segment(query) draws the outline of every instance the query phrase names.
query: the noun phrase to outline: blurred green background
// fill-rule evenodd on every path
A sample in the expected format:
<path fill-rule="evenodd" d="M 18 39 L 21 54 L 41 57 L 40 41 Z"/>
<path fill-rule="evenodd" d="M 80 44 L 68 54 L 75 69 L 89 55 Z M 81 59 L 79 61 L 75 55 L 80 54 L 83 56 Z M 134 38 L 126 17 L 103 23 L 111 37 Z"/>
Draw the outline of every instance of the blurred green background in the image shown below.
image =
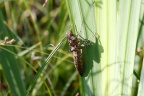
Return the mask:
<path fill-rule="evenodd" d="M 105 0 L 0 0 L 0 96 L 75 96 L 80 93 L 86 96 L 93 96 L 99 94 L 102 96 L 102 94 L 111 96 L 117 94 L 131 94 L 131 96 L 136 96 L 136 94 L 140 94 L 143 96 L 143 86 L 144 76 L 143 72 L 144 68 L 142 68 L 144 50 L 143 52 L 143 32 L 144 18 L 143 11 L 144 13 L 143 0 L 109 0 L 111 1 Z M 102 55 L 100 55 L 99 62 L 84 63 L 89 71 L 84 73 L 88 73 L 86 76 L 81 78 L 78 74 L 73 64 L 72 52 L 69 51 L 67 40 L 63 41 L 65 37 L 66 32 L 73 28 L 73 31 L 79 32 L 82 37 L 90 37 L 95 31 L 99 38 L 99 42 L 103 46 L 96 49 L 103 49 L 104 51 Z M 99 52 L 102 50 L 94 50 L 82 51 L 87 53 L 83 55 L 83 57 L 90 61 L 93 59 L 90 55 L 95 56 L 99 56 L 95 52 Z M 12 44 L 6 44 L 2 45 L 1 40 L 4 40 L 5 37 L 9 37 L 8 41 L 14 39 L 17 41 Z M 115 80 L 120 82 L 114 82 L 110 85 L 111 80 Z M 94 40 L 97 37 L 92 37 L 94 38 L 89 38 Z M 73 25 L 70 21 L 70 17 L 73 23 Z M 124 62 L 128 60 L 128 61 L 132 63 Z M 84 36 L 83 32 L 87 34 Z M 115 67 L 108 67 L 112 65 Z M 120 83 L 119 87 L 116 85 Z M 89 65 L 93 65 L 92 67 Z M 125 90 L 129 90 L 128 92 Z"/>
<path fill-rule="evenodd" d="M 66 6 L 65 0 L 20 0 L 16 1 L 12 0 L 13 1 L 5 1 L 0 3 L 0 39 L 3 40 L 5 36 L 8 36 L 10 41 L 13 38 L 17 41 L 11 45 L 3 45 L 5 46 L 0 45 L 0 96 L 25 96 L 26 91 L 34 78 L 42 63 L 48 57 L 50 53 L 59 42 L 64 38 L 65 34 L 71 27 L 71 26 Z M 46 68 L 43 71 L 41 75 L 42 76 L 41 80 L 40 77 L 36 82 L 32 92 L 30 92 L 30 96 L 50 96 L 48 95 L 55 96 L 53 95 L 61 96 L 65 95 L 66 96 L 74 96 L 79 90 L 79 80 L 78 75 L 73 64 L 72 54 L 70 51 L 66 40 L 62 45 L 57 51 L 47 64 Z"/>

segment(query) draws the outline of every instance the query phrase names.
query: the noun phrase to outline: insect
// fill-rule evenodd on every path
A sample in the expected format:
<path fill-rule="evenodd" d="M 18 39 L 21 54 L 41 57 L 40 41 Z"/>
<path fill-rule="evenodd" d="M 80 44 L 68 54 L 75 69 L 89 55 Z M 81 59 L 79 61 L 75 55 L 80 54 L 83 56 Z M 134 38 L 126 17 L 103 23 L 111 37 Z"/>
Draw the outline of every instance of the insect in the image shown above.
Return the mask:
<path fill-rule="evenodd" d="M 82 54 L 80 49 L 82 49 L 82 46 L 79 45 L 79 40 L 74 34 L 73 35 L 71 31 L 70 31 L 66 33 L 66 37 L 67 36 L 70 49 L 71 53 L 72 51 L 73 53 L 74 64 L 80 75 L 82 75 L 83 71 L 83 65 L 82 58 Z"/>
<path fill-rule="evenodd" d="M 70 31 L 66 33 L 66 37 L 67 36 L 70 49 L 71 53 L 72 51 L 73 53 L 74 64 L 80 75 L 82 76 L 83 72 L 83 65 L 82 56 L 81 49 L 85 46 L 82 46 L 82 44 L 86 44 L 86 46 L 90 45 L 88 40 L 84 39 L 86 40 L 83 41 L 80 39 L 76 37 L 77 36 L 71 33 L 73 32 Z"/>

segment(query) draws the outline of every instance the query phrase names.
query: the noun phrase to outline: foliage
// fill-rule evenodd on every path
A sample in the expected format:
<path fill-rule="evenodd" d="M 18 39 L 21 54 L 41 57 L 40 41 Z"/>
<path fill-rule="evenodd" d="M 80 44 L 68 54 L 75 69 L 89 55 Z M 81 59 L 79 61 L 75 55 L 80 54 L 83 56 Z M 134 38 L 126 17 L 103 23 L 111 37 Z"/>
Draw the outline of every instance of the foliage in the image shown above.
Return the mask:
<path fill-rule="evenodd" d="M 0 33 L 1 31 L 0 39 L 3 40 L 7 35 L 11 39 L 13 38 L 17 41 L 11 45 L 0 45 L 0 59 L 1 57 L 0 64 L 2 65 L 0 69 L 1 73 L 1 85 L 6 86 L 1 88 L 1 95 L 25 96 L 22 94 L 26 94 L 26 92 L 29 92 L 29 95 L 35 96 L 37 95 L 41 95 L 45 96 L 49 95 L 53 96 L 54 95 L 70 95 L 75 94 L 79 87 L 77 75 L 76 71 L 73 64 L 72 53 L 70 52 L 66 41 L 62 41 L 61 48 L 54 50 L 57 52 L 49 58 L 49 60 L 46 59 L 50 54 L 55 47 L 65 36 L 66 31 L 68 31 L 71 25 L 70 24 L 66 7 L 66 4 L 64 0 L 58 1 L 50 0 L 46 3 L 45 0 L 19 0 L 18 2 L 14 1 L 5 2 L 1 2 L 0 6 L 1 6 L 0 10 L 1 14 L 0 17 L 1 22 Z M 44 68 L 40 74 L 41 74 L 40 78 L 36 79 L 35 78 L 36 82 L 33 81 L 37 74 L 43 64 L 45 64 Z M 34 84 L 31 92 L 28 91 L 28 88 L 32 88 L 29 85 Z"/>
<path fill-rule="evenodd" d="M 24 96 L 24 94 L 32 96 L 73 96 L 80 93 L 83 96 L 113 96 L 117 95 L 142 96 L 144 85 L 143 81 L 144 76 L 143 59 L 144 48 L 143 37 L 144 32 L 143 28 L 144 24 L 144 9 L 143 4 L 144 0 L 73 0 L 21 0 L 17 1 L 13 0 L 6 0 L 8 1 L 1 0 L 0 3 L 0 74 L 0 95 L 5 96 Z M 72 54 L 69 50 L 68 43 L 67 45 L 65 34 L 68 30 L 72 30 L 80 39 L 92 41 L 91 45 L 87 46 L 82 49 L 84 68 L 84 72 L 82 76 L 79 75 L 74 67 L 73 62 Z M 9 37 L 9 41 L 14 39 L 17 41 L 11 44 L 3 43 L 5 37 Z"/>

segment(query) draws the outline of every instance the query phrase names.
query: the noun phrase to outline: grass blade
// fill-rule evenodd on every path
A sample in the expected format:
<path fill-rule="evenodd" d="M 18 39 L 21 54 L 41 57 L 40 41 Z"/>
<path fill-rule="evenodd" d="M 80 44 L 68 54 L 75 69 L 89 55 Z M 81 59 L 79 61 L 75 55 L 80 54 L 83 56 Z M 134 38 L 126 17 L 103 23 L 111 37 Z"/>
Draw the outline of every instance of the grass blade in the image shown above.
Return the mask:
<path fill-rule="evenodd" d="M 31 92 L 34 86 L 34 84 L 37 80 L 44 69 L 46 65 L 54 54 L 65 40 L 66 40 L 66 37 L 64 37 L 60 42 L 54 49 L 50 54 L 42 65 L 34 79 L 30 85 L 27 91 L 26 96 L 28 96 L 29 92 Z M 51 94 L 50 91 L 49 94 Z"/>
<path fill-rule="evenodd" d="M 142 96 L 144 94 L 143 89 L 144 91 L 144 59 L 143 57 L 143 62 L 142 67 L 140 80 L 138 92 L 138 96 Z"/>
<path fill-rule="evenodd" d="M 92 37 L 96 34 L 95 12 L 94 14 L 94 5 L 92 0 L 87 1 L 79 0 L 67 0 L 67 5 L 69 9 L 69 12 L 72 23 L 74 27 L 76 26 L 75 30 L 85 39 L 87 39 L 91 40 L 94 44 L 95 45 L 83 48 L 82 52 L 83 58 L 84 68 L 84 74 L 81 78 L 82 85 L 81 90 L 81 95 L 83 96 L 100 95 L 101 91 L 101 87 L 100 89 L 101 84 L 99 82 L 101 81 L 100 68 L 101 68 L 99 63 L 100 61 L 100 56 L 102 51 L 102 48 L 102 47 L 98 38 Z M 101 51 L 97 51 L 100 50 L 101 50 Z M 75 33 L 77 33 L 76 31 Z M 97 39 L 97 43 L 96 41 Z M 95 54 L 92 54 L 93 53 Z M 90 86 L 87 86 L 88 85 Z M 98 86 L 95 86 L 96 85 Z"/>
<path fill-rule="evenodd" d="M 18 65 L 19 62 L 18 61 L 16 57 L 11 54 L 7 51 L 6 51 L 1 48 L 0 51 L 0 62 L 2 66 L 2 68 L 4 72 L 6 78 L 9 86 L 10 86 L 11 91 L 14 96 L 24 96 L 22 95 L 26 93 L 26 90 L 23 84 L 23 82 L 21 78 L 20 71 Z M 3 20 L 2 14 L 0 10 L 0 31 L 3 32 L 2 36 L 0 37 L 4 38 L 4 36 L 9 36 L 10 38 L 10 35 L 11 31 L 4 25 Z M 6 46 L 0 46 L 2 47 L 9 51 L 14 52 L 14 48 Z"/>

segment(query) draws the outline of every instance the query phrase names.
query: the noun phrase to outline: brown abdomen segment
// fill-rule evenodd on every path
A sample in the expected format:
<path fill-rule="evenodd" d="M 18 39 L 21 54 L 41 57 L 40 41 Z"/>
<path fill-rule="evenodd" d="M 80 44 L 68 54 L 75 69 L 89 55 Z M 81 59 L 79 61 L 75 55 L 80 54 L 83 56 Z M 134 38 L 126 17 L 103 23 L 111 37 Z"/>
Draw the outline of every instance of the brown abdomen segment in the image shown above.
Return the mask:
<path fill-rule="evenodd" d="M 80 48 L 79 50 L 75 51 L 73 51 L 74 64 L 77 70 L 82 77 L 83 70 L 83 67 L 82 56 Z"/>

